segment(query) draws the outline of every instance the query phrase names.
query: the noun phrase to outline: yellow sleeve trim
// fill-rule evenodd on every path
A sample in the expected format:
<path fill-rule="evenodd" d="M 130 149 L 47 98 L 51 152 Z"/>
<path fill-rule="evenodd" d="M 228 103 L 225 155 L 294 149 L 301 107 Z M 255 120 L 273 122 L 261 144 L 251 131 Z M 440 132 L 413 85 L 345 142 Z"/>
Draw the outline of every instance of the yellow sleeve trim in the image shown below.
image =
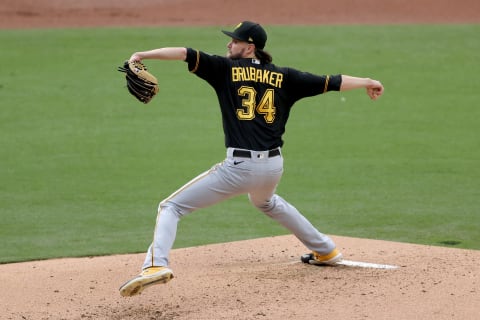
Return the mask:
<path fill-rule="evenodd" d="M 194 73 L 198 70 L 199 62 L 200 55 L 198 50 L 196 50 L 196 54 L 197 54 L 195 67 L 190 71 L 193 73 Z"/>
<path fill-rule="evenodd" d="M 330 76 L 328 74 L 325 81 L 325 84 L 323 93 L 327 92 L 328 88 L 329 80 L 330 80 Z"/>

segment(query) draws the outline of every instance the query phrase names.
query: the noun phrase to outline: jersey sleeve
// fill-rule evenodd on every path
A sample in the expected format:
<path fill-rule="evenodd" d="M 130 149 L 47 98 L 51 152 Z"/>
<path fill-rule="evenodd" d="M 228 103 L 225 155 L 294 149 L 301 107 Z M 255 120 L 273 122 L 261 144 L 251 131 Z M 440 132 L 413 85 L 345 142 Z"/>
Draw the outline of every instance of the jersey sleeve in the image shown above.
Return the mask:
<path fill-rule="evenodd" d="M 306 72 L 302 72 L 294 69 L 288 69 L 288 82 L 292 84 L 291 88 L 292 90 L 292 94 L 296 95 L 298 99 L 305 97 L 315 96 L 316 95 L 325 93 L 329 91 L 339 91 L 341 86 L 342 78 L 340 74 L 336 75 L 317 75 Z"/>
<path fill-rule="evenodd" d="M 189 71 L 195 74 L 199 77 L 205 80 L 213 86 L 216 82 L 223 80 L 217 75 L 224 74 L 223 69 L 227 69 L 228 65 L 225 61 L 226 58 L 215 55 L 211 55 L 201 51 L 191 48 L 187 48 L 187 56 L 185 61 L 187 62 Z"/>

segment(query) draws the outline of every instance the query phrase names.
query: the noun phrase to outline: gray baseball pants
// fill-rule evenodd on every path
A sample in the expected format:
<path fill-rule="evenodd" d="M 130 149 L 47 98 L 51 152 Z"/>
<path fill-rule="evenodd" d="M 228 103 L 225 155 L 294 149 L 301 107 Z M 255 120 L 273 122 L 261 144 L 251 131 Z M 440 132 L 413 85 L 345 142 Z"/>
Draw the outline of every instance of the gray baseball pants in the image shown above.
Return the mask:
<path fill-rule="evenodd" d="M 247 194 L 251 203 L 261 211 L 281 224 L 297 237 L 307 248 L 322 255 L 329 254 L 335 247 L 334 242 L 326 235 L 319 232 L 297 209 L 275 193 L 276 188 L 283 173 L 283 155 L 269 156 L 269 151 L 250 151 L 252 157 L 234 157 L 234 148 L 227 148 L 227 156 L 225 160 L 193 179 L 160 203 L 154 233 L 154 239 L 147 252 L 143 267 L 143 269 L 153 266 L 168 266 L 168 257 L 176 236 L 177 226 L 180 218 L 198 209 L 207 207 L 232 197 L 242 194 Z"/>

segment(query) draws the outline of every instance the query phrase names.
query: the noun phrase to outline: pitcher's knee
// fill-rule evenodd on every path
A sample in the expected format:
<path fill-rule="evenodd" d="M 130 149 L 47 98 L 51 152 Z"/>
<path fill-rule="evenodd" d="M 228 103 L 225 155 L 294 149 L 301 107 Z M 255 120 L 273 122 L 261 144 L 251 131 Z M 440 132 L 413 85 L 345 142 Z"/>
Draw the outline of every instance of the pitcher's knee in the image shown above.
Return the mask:
<path fill-rule="evenodd" d="M 183 208 L 175 203 L 168 201 L 163 201 L 159 204 L 158 209 L 158 213 L 162 212 L 163 211 L 169 211 L 173 214 L 180 218 L 191 212 L 191 210 L 187 210 Z"/>
<path fill-rule="evenodd" d="M 260 201 L 252 199 L 249 195 L 250 202 L 258 209 L 268 215 L 273 215 L 273 212 L 276 205 L 276 195 L 275 195 L 271 198 L 266 200 Z"/>

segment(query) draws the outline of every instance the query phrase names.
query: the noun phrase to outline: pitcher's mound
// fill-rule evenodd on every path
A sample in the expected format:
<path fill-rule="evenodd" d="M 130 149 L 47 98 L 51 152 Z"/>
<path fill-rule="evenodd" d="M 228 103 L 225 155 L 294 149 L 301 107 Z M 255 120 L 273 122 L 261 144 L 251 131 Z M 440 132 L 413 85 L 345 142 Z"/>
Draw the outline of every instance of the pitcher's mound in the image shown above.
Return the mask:
<path fill-rule="evenodd" d="M 172 250 L 171 265 L 176 277 L 167 284 L 149 287 L 139 296 L 124 298 L 119 295 L 118 289 L 121 284 L 138 273 L 145 254 L 62 259 L 0 265 L 2 319 L 244 319 L 305 319 L 314 318 L 349 319 L 477 319 L 480 295 L 480 251 L 455 249 L 343 237 L 332 237 L 347 260 L 361 263 L 351 265 L 347 264 L 335 267 L 320 267 L 301 263 L 300 258 L 307 250 L 294 236 L 283 236 Z M 371 266 L 394 266 L 397 268 L 376 268 Z"/>

